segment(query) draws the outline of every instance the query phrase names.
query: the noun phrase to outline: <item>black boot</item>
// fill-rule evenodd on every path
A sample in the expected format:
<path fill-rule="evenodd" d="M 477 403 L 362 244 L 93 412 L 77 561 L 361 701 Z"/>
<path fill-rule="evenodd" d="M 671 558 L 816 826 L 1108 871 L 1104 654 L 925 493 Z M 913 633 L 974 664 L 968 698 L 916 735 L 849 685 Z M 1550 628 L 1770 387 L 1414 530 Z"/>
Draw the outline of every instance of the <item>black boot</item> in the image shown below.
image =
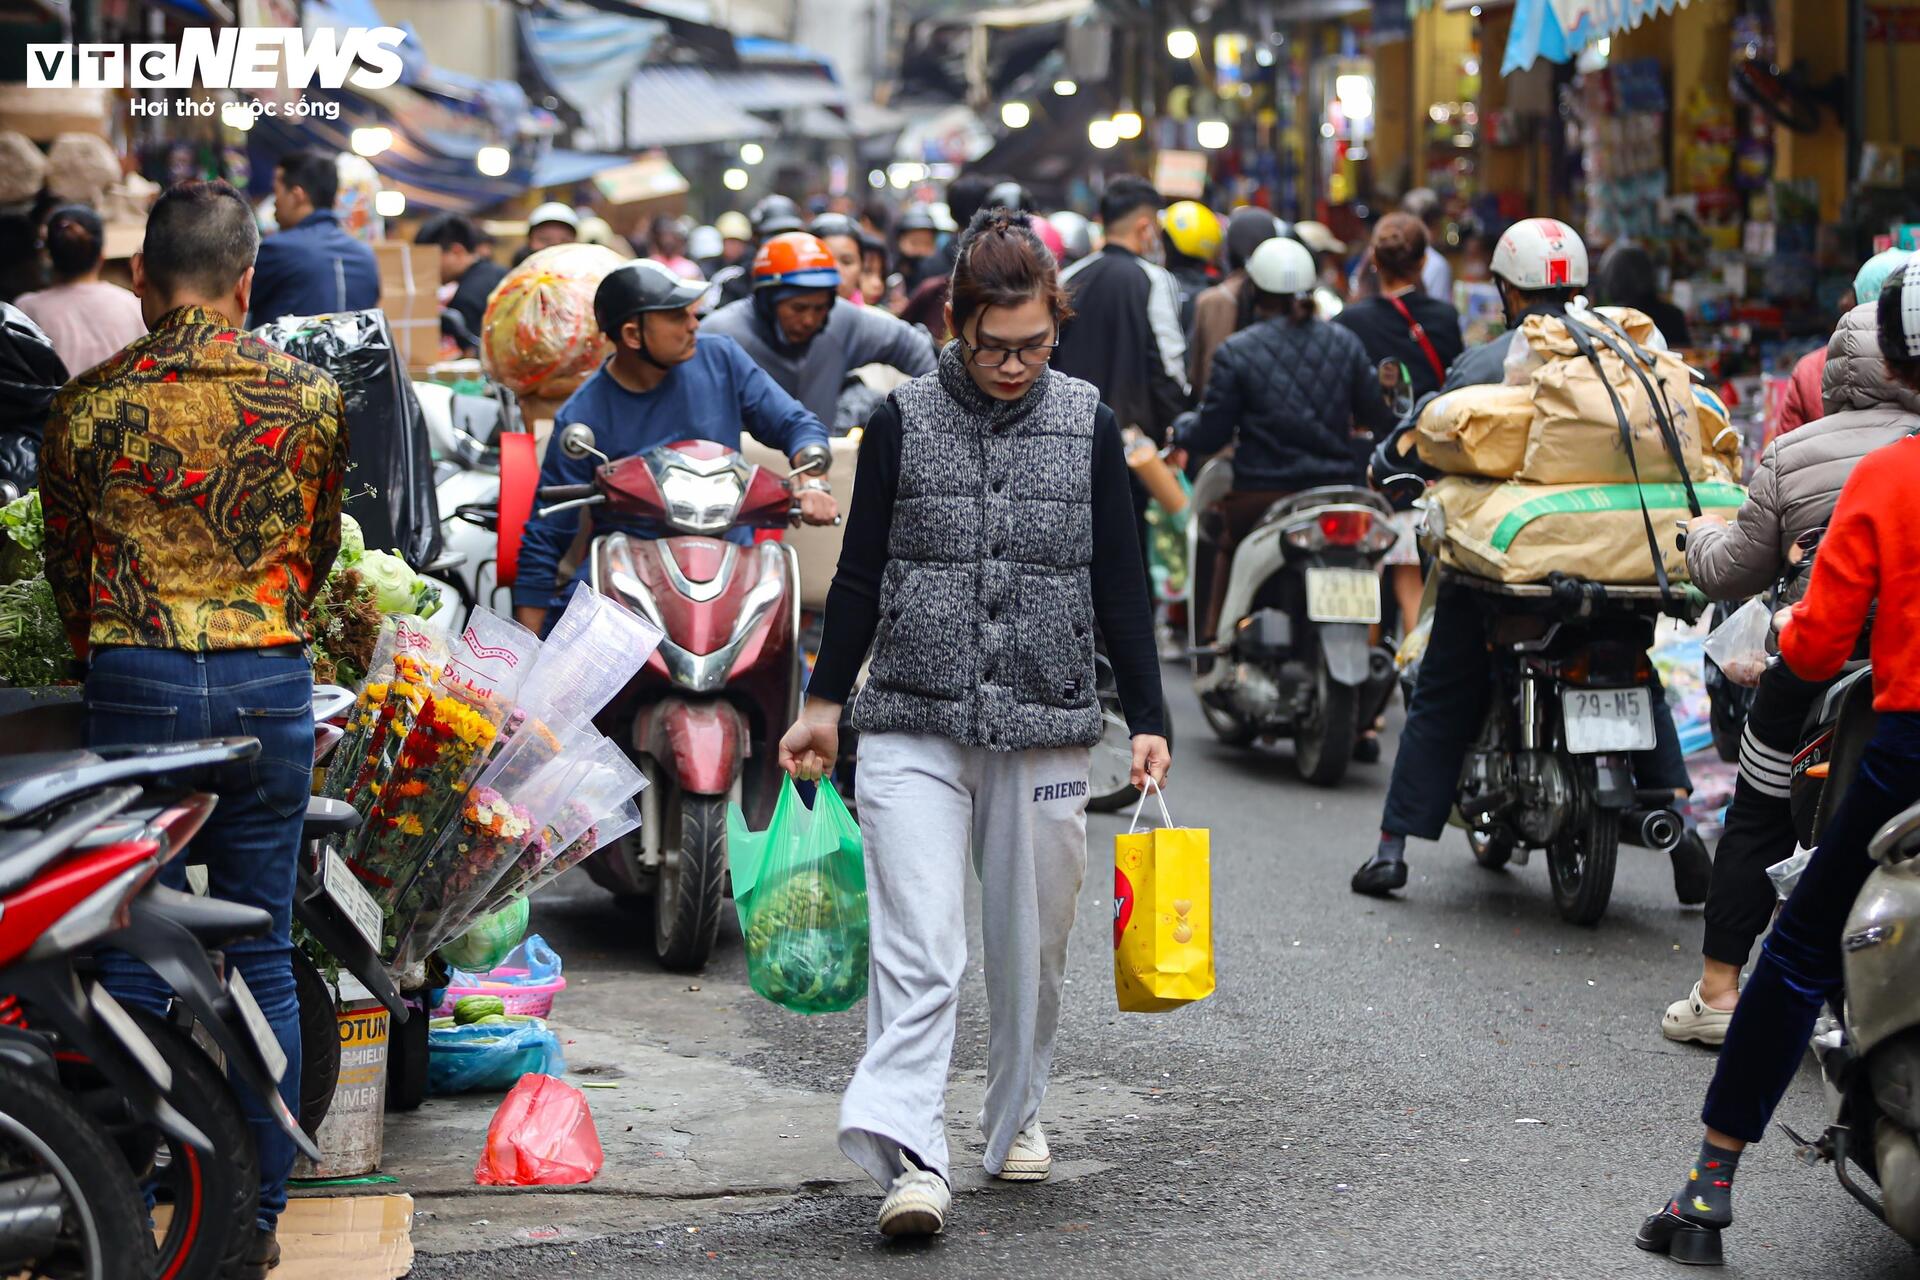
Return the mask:
<path fill-rule="evenodd" d="M 1712 860 L 1701 837 L 1695 829 L 1689 827 L 1670 853 L 1672 864 L 1676 897 L 1681 905 L 1697 905 L 1705 902 L 1709 891 L 1712 872 Z"/>
<path fill-rule="evenodd" d="M 231 1274 L 238 1280 L 267 1280 L 269 1272 L 278 1266 L 281 1259 L 281 1252 L 274 1229 L 256 1226 L 254 1236 L 247 1246 L 238 1266 Z"/>
<path fill-rule="evenodd" d="M 1715 1266 L 1725 1264 L 1720 1230 L 1704 1226 L 1680 1216 L 1671 1205 L 1646 1219 L 1635 1238 L 1636 1247 L 1649 1252 L 1665 1254 L 1674 1262 L 1690 1265 Z"/>
<path fill-rule="evenodd" d="M 1354 893 L 1384 898 L 1393 890 L 1404 887 L 1407 882 L 1408 874 L 1404 856 L 1406 836 L 1383 831 L 1375 855 L 1353 875 L 1349 885 Z"/>

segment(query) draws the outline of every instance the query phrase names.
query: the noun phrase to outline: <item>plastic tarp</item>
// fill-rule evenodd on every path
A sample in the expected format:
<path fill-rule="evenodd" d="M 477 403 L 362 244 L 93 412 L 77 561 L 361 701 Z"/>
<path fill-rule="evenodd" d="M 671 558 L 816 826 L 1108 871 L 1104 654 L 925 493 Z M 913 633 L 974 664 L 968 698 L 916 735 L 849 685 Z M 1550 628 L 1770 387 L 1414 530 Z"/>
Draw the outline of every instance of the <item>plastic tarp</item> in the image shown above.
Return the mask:
<path fill-rule="evenodd" d="M 1601 38 L 1637 27 L 1646 18 L 1672 12 L 1685 4 L 1687 0 L 1516 0 L 1510 31 L 1502 63 L 1502 76 L 1530 68 L 1539 57 L 1558 64 L 1571 61 L 1585 46 Z"/>
<path fill-rule="evenodd" d="M 441 539 L 430 446 L 424 419 L 403 359 L 398 358 L 385 314 L 377 309 L 308 317 L 285 317 L 255 331 L 264 341 L 331 374 L 343 392 L 349 437 L 346 512 L 359 522 L 368 548 L 397 550 L 415 570 L 430 564 L 440 554 Z"/>
<path fill-rule="evenodd" d="M 38 458 L 50 401 L 70 375 L 45 334 L 26 314 L 10 303 L 0 303 L 0 482 L 8 482 L 23 491 L 36 486 Z"/>

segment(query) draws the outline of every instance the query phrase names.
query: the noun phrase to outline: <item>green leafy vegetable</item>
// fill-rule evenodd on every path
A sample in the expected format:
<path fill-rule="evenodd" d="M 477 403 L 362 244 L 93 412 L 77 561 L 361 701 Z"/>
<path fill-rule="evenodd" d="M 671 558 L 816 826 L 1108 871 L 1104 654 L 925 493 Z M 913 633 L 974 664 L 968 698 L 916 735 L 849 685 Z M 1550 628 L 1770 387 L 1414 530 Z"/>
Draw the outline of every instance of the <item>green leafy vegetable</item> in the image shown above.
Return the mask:
<path fill-rule="evenodd" d="M 352 568 L 357 565 L 365 551 L 364 534 L 357 521 L 351 516 L 343 512 L 340 517 L 341 529 L 341 537 L 337 563 L 347 568 Z"/>

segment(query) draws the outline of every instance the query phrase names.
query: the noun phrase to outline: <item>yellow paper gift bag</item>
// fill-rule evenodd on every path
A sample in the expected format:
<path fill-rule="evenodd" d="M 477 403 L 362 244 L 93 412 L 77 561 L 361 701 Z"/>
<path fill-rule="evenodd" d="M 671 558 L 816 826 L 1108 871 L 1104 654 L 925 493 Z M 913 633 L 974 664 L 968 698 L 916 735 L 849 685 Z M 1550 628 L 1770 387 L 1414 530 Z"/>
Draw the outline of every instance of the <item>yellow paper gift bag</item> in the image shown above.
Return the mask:
<path fill-rule="evenodd" d="M 1211 925 L 1210 858 L 1209 831 L 1203 828 L 1174 828 L 1158 787 L 1150 781 L 1167 825 L 1141 832 L 1137 806 L 1131 831 L 1116 837 L 1114 906 L 1115 980 L 1121 1011 L 1150 1012 L 1167 1010 L 1208 997 L 1216 987 Z"/>

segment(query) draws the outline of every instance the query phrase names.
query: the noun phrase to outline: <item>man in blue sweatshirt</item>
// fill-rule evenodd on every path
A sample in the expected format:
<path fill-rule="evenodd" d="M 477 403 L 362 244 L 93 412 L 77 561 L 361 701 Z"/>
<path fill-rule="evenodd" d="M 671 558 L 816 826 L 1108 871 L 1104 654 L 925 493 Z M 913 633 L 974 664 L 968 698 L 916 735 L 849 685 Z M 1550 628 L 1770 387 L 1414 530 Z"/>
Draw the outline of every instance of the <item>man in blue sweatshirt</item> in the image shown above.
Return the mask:
<path fill-rule="evenodd" d="M 300 151 L 281 156 L 274 173 L 275 218 L 280 230 L 260 243 L 248 322 L 253 328 L 288 315 L 305 316 L 378 307 L 381 287 L 374 249 L 343 230 L 333 210 L 338 184 L 335 157 L 322 151 Z"/>
<path fill-rule="evenodd" d="M 738 450 L 742 428 L 801 467 L 828 461 L 828 433 L 818 418 L 776 385 L 731 338 L 702 334 L 694 309 L 711 287 L 706 282 L 682 279 L 662 263 L 642 258 L 611 271 L 595 294 L 596 319 L 615 345 L 615 353 L 562 406 L 555 418 L 555 435 L 574 422 L 592 427 L 597 448 L 613 459 L 627 458 L 675 441 L 699 438 Z M 563 606 L 575 583 L 557 583 L 559 564 L 578 531 L 578 507 L 531 519 L 524 528 L 513 601 L 518 622 L 542 632 L 549 609 Z M 557 446 L 548 448 L 539 479 L 540 487 L 588 483 L 592 478 L 596 460 L 570 458 Z M 837 509 L 824 474 L 796 482 L 802 518 L 812 524 L 831 524 Z M 594 533 L 623 532 L 652 539 L 665 530 L 600 507 L 595 509 Z M 730 540 L 750 542 L 750 531 L 733 530 Z M 584 579 L 585 563 L 573 582 Z"/>

